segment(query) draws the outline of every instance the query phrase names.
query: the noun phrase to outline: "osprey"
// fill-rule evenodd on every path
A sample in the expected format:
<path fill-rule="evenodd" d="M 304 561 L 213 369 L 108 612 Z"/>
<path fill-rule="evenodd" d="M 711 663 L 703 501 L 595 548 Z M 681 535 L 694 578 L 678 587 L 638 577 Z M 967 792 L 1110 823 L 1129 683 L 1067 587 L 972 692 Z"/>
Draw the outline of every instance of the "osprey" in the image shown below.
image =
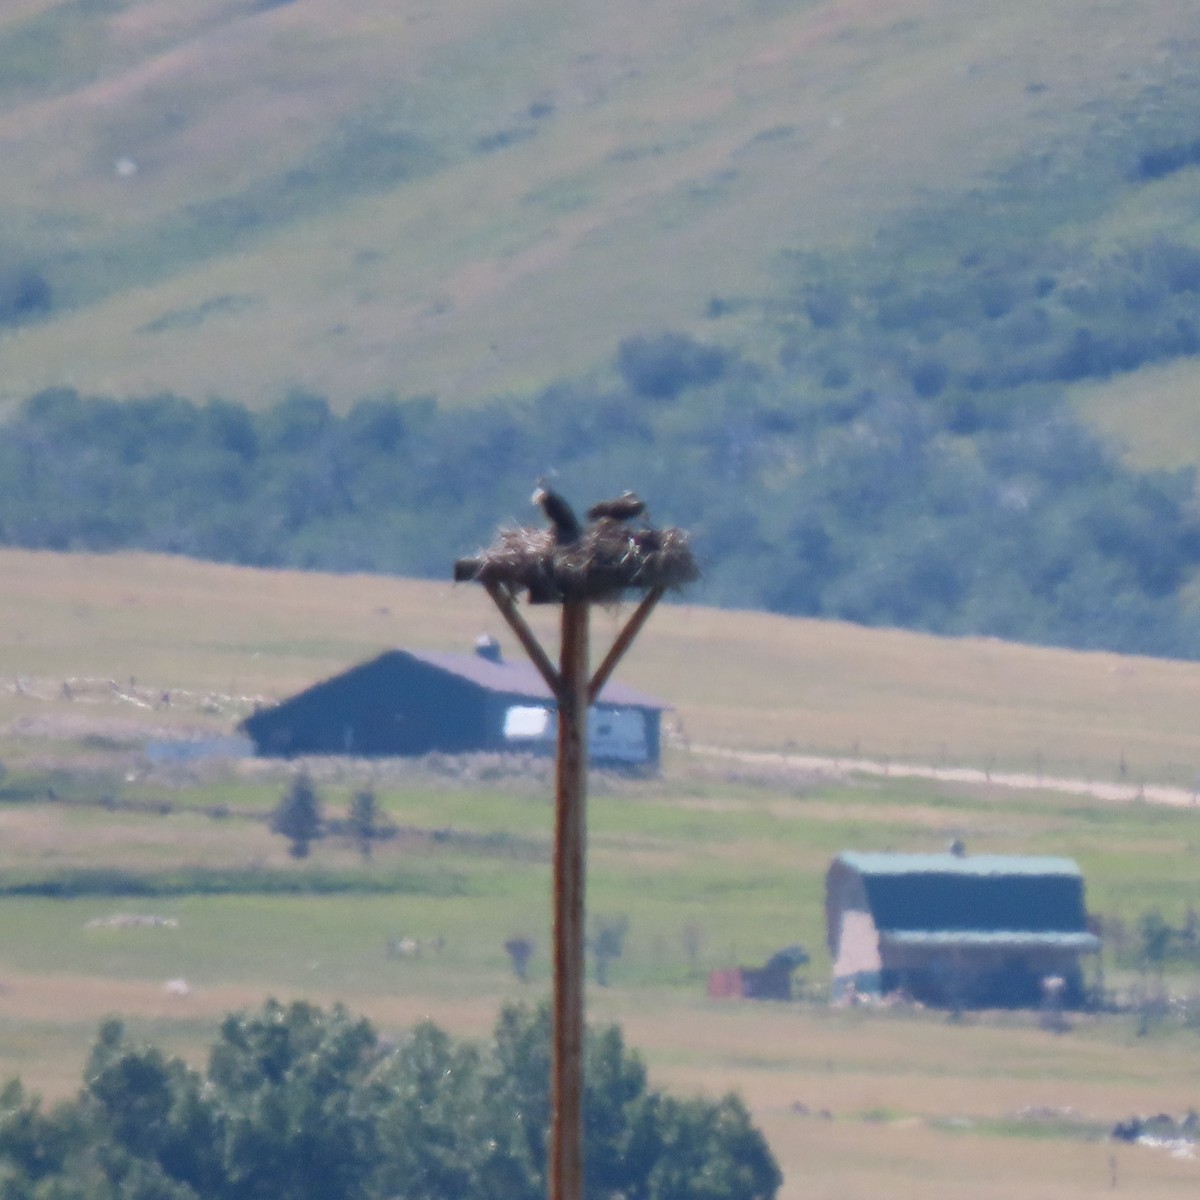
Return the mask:
<path fill-rule="evenodd" d="M 587 517 L 593 521 L 605 518 L 621 521 L 629 520 L 641 515 L 645 510 L 645 504 L 633 491 L 626 491 L 619 497 L 598 502 L 588 509 Z"/>
<path fill-rule="evenodd" d="M 580 524 L 572 509 L 562 496 L 539 483 L 531 497 L 532 502 L 542 508 L 553 528 L 556 544 L 561 545 L 568 545 L 578 540 L 582 532 Z"/>

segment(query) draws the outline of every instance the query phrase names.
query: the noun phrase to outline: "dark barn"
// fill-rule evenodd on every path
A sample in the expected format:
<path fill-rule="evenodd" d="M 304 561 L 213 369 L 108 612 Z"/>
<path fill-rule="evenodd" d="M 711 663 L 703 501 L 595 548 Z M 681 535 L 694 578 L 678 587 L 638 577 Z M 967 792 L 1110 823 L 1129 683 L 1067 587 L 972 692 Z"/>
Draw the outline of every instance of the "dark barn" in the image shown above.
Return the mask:
<path fill-rule="evenodd" d="M 245 719 L 240 726 L 264 757 L 294 757 L 307 755 L 418 756 L 431 752 L 454 753 L 517 751 L 552 754 L 556 743 L 555 702 L 537 669 L 525 661 L 505 661 L 496 642 L 481 638 L 474 654 L 393 649 Z M 590 759 L 595 764 L 657 770 L 660 758 L 662 703 L 610 680 L 589 713 Z"/>
<path fill-rule="evenodd" d="M 1076 863 L 1066 858 L 947 854 L 843 853 L 831 864 L 826 881 L 827 936 L 833 963 L 834 997 L 840 999 L 901 993 L 928 1004 L 950 1007 L 1035 1007 L 1044 1001 L 1049 980 L 1070 1008 L 1084 1003 L 1081 955 L 1099 952 L 1099 939 L 1088 930 L 1083 878 Z"/>

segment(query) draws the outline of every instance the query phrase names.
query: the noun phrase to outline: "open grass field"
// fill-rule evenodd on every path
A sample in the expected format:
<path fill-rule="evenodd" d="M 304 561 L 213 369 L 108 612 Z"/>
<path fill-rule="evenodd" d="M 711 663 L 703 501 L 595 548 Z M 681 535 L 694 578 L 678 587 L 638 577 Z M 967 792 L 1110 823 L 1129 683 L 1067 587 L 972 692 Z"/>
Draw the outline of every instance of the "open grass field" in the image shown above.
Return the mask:
<path fill-rule="evenodd" d="M 467 0 L 450 8 L 415 1 L 305 0 L 274 6 L 235 0 L 130 0 L 86 8 L 64 0 L 23 0 L 0 11 L 0 131 L 7 165 L 0 191 L 11 259 L 43 265 L 59 302 L 52 315 L 0 341 L 1 396 L 14 401 L 49 383 L 127 395 L 166 390 L 267 404 L 292 385 L 317 389 L 341 407 L 366 394 L 433 392 L 452 402 L 523 390 L 608 361 L 620 337 L 665 327 L 699 330 L 710 297 L 761 297 L 780 251 L 852 242 L 927 200 L 991 182 L 1015 158 L 1077 135 L 1156 81 L 1162 67 L 1186 56 L 1197 22 L 1188 0 L 1133 5 L 1012 0 L 1001 8 L 956 0 L 814 0 L 788 5 L 762 0 L 732 8 L 705 0 L 620 1 L 568 14 L 545 0 Z M 1192 221 L 1186 194 L 1156 220 Z M 734 319 L 706 334 L 744 337 Z"/>
<path fill-rule="evenodd" d="M 1184 359 L 1161 366 L 1142 368 L 1133 378 L 1113 379 L 1090 385 L 1077 385 L 1072 388 L 1072 401 L 1083 417 L 1124 450 L 1127 461 L 1141 468 L 1175 470 L 1196 466 L 1200 444 L 1200 417 L 1195 400 L 1200 388 L 1200 374 L 1193 359 Z"/>
<path fill-rule="evenodd" d="M 907 788 L 832 787 L 817 781 L 730 781 L 681 770 L 656 783 L 596 786 L 591 803 L 590 901 L 593 914 L 627 916 L 629 940 L 608 989 L 590 989 L 591 1019 L 618 1021 L 647 1059 L 655 1082 L 683 1091 L 742 1092 L 788 1175 L 783 1196 L 961 1195 L 963 1187 L 987 1195 L 1087 1196 L 1108 1185 L 1112 1150 L 1100 1133 L 1131 1112 L 1182 1111 L 1195 1103 L 1200 1036 L 1174 1022 L 1138 1038 L 1134 1014 L 1080 1017 L 1068 1034 L 1046 1033 L 1031 1015 L 978 1015 L 956 1026 L 939 1013 L 831 1012 L 818 1000 L 787 1005 L 720 1003 L 703 999 L 704 974 L 711 966 L 760 962 L 782 943 L 800 940 L 816 952 L 808 975 L 817 994 L 828 965 L 821 948 L 820 878 L 831 854 L 847 845 L 929 849 L 964 835 L 972 849 L 1075 854 L 1088 874 L 1092 910 L 1133 916 L 1155 903 L 1175 919 L 1199 890 L 1193 813 L 1171 809 L 1091 808 L 1039 794 L 999 808 L 991 798 Z M 0 957 L 0 1074 L 18 1073 L 51 1095 L 71 1090 L 98 1019 L 118 1011 L 137 1032 L 198 1061 L 221 1014 L 274 995 L 345 1001 L 394 1037 L 426 1014 L 460 1035 L 483 1035 L 504 999 L 539 999 L 547 987 L 548 870 L 544 858 L 550 811 L 537 780 L 492 792 L 449 785 L 440 794 L 393 782 L 380 796 L 394 820 L 486 834 L 501 827 L 526 840 L 534 853 L 474 852 L 404 843 L 382 847 L 367 873 L 405 862 L 439 894 L 5 898 L 4 947 Z M 251 824 L 183 816 L 131 816 L 93 811 L 67 813 L 43 803 L 0 808 L 1 879 L 38 869 L 50 879 L 70 865 L 107 860 L 151 877 L 171 863 L 197 869 L 258 862 L 260 871 L 316 871 L 354 862 L 350 848 L 322 842 L 307 865 L 288 864 L 279 842 Z M 1139 1195 L 1170 1196 L 1194 1188 L 1197 1166 L 1139 1146 L 1117 1150 L 1121 1183 Z M 516 931 L 538 943 L 530 983 L 515 982 L 500 945 Z M 157 915 L 171 924 L 124 928 L 109 919 L 128 912 Z M 389 956 L 387 943 L 401 934 L 423 943 L 419 957 Z M 1174 990 L 1191 993 L 1200 981 L 1186 972 L 1173 977 Z M 174 996 L 164 985 L 182 977 L 191 994 Z M 322 790 L 332 808 L 344 795 L 330 783 Z M 1110 969 L 1110 979 L 1129 982 L 1131 972 Z"/>
<path fill-rule="evenodd" d="M 672 705 L 677 743 L 932 762 L 1191 786 L 1200 768 L 1200 732 L 1193 718 L 1200 700 L 1200 664 L 1010 645 L 987 639 L 946 639 L 905 632 L 667 604 L 653 617 L 647 634 L 621 666 L 621 678 Z M 467 650 L 480 632 L 495 635 L 510 656 L 521 652 L 480 588 L 380 577 L 261 571 L 152 555 L 68 555 L 0 549 L 0 718 L 19 731 L 53 728 L 87 734 L 102 717 L 114 738 L 128 721 L 227 732 L 258 698 L 280 698 L 392 646 Z M 596 660 L 619 627 L 620 616 L 598 610 L 592 623 Z M 554 638 L 553 614 L 532 611 L 542 637 Z M 75 685 L 76 701 L 64 700 L 61 685 L 69 679 L 100 681 Z M 165 689 L 173 696 L 169 707 L 156 703 Z"/>
<path fill-rule="evenodd" d="M 428 1015 L 459 1035 L 485 1034 L 505 999 L 539 1000 L 548 989 L 550 784 L 545 768 L 435 763 L 309 763 L 328 814 L 339 815 L 355 788 L 370 784 L 400 835 L 380 844 L 369 864 L 347 842 L 325 838 L 299 863 L 261 821 L 291 777 L 289 765 L 232 761 L 177 765 L 147 762 L 145 746 L 162 737 L 227 732 L 249 697 L 280 695 L 392 643 L 454 647 L 494 624 L 476 591 L 391 580 L 260 572 L 145 556 L 81 557 L 6 552 L 0 556 L 0 756 L 8 769 L 0 779 L 0 1077 L 17 1073 L 52 1097 L 73 1089 L 99 1018 L 120 1012 L 135 1031 L 199 1062 L 220 1016 L 271 995 L 346 1002 L 393 1036 Z M 619 1022 L 662 1087 L 743 1094 L 785 1170 L 784 1198 L 1028 1196 L 1067 1200 L 1113 1190 L 1149 1198 L 1194 1195 L 1198 1164 L 1144 1147 L 1112 1146 L 1102 1134 L 1132 1112 L 1182 1111 L 1199 1103 L 1200 1035 L 1179 1009 L 1140 1036 L 1134 1012 L 1079 1016 L 1065 1034 L 1040 1029 L 1035 1014 L 975 1014 L 956 1024 L 938 1012 L 831 1010 L 824 1005 L 823 873 L 842 848 L 931 850 L 961 836 L 972 851 L 1073 855 L 1085 870 L 1090 910 L 1135 925 L 1153 907 L 1177 924 L 1200 897 L 1198 817 L 1191 807 L 1100 803 L 1045 790 L 1006 792 L 889 778 L 843 780 L 693 754 L 679 738 L 659 780 L 594 776 L 589 801 L 589 910 L 593 919 L 627 918 L 630 931 L 608 988 L 589 988 L 590 1019 Z M 689 736 L 726 747 L 840 747 L 852 727 L 862 744 L 969 758 L 989 733 L 996 758 L 1015 761 L 1057 736 L 1100 771 L 1117 732 L 1128 757 L 1157 779 L 1188 758 L 1200 667 L 903 635 L 670 606 L 654 616 L 620 674 L 674 702 Z M 760 962 L 794 941 L 811 950 L 800 999 L 789 1004 L 712 1002 L 703 993 L 710 968 Z M 537 943 L 528 983 L 515 979 L 502 943 L 520 933 Z M 1105 961 L 1107 984 L 1124 995 L 1140 981 L 1130 949 Z M 1184 1000 L 1200 994 L 1200 971 L 1172 964 L 1167 987 Z M 62 887 L 59 897 L 13 889 L 38 882 Z M 419 954 L 395 953 L 400 938 L 418 943 Z"/>

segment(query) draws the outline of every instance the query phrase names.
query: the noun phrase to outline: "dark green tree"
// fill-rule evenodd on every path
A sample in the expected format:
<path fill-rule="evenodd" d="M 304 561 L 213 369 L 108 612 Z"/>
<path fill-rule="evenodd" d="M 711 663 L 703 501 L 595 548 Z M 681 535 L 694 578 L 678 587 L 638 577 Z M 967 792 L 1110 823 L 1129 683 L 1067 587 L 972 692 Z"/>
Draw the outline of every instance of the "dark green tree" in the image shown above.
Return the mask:
<path fill-rule="evenodd" d="M 321 836 L 322 818 L 320 801 L 308 772 L 301 772 L 293 781 L 273 811 L 270 824 L 271 831 L 284 835 L 291 843 L 288 853 L 297 858 L 304 858 L 309 854 L 311 842 Z"/>
<path fill-rule="evenodd" d="M 226 1195 L 241 1200 L 326 1200 L 330 1197 L 366 1197 L 374 1194 L 370 1185 L 379 1161 L 379 1123 L 367 1082 L 380 1057 L 377 1035 L 369 1023 L 336 1006 L 327 1013 L 301 1001 L 284 1006 L 272 999 L 259 1012 L 231 1014 L 224 1020 L 208 1066 L 208 1093 L 218 1130 Z"/>
<path fill-rule="evenodd" d="M 147 1187 L 152 1179 L 160 1179 L 164 1187 L 189 1189 L 180 1194 L 212 1194 L 222 1172 L 214 1150 L 216 1132 L 214 1114 L 202 1096 L 203 1080 L 181 1060 L 166 1056 L 156 1047 L 131 1042 L 121 1021 L 109 1018 L 100 1027 L 98 1038 L 85 1069 L 85 1086 L 79 1105 L 90 1126 L 103 1136 L 110 1146 L 106 1161 L 110 1174 L 121 1177 L 135 1169 Z"/>
<path fill-rule="evenodd" d="M 783 1180 L 765 1139 L 753 1126 L 742 1102 L 733 1094 L 715 1102 L 707 1099 L 679 1100 L 650 1088 L 642 1059 L 626 1048 L 619 1026 L 588 1030 L 585 1046 L 584 1149 L 587 1200 L 615 1200 L 634 1196 L 646 1200 L 717 1200 L 721 1197 L 738 1197 L 742 1200 L 771 1200 Z M 510 1132 L 497 1143 L 516 1147 L 517 1165 L 512 1178 L 528 1178 L 527 1186 L 501 1194 L 533 1200 L 545 1194 L 546 1142 L 550 1113 L 548 1090 L 551 1022 L 548 1006 L 531 1009 L 510 1005 L 500 1014 L 491 1055 L 482 1061 L 489 1111 L 504 1115 Z"/>
<path fill-rule="evenodd" d="M 457 1044 L 431 1021 L 419 1025 L 378 1079 L 381 1127 L 387 1131 L 381 1145 L 381 1162 L 377 1183 L 381 1194 L 413 1200 L 442 1200 L 447 1197 L 468 1196 L 482 1200 L 518 1200 L 535 1195 L 538 1177 L 531 1169 L 519 1139 L 514 1139 L 514 1123 L 519 1126 L 522 1115 L 499 1113 L 488 1097 L 481 1049 L 471 1044 Z"/>
<path fill-rule="evenodd" d="M 379 815 L 377 796 L 373 790 L 363 789 L 355 792 L 351 801 L 348 821 L 352 835 L 358 846 L 360 853 L 364 859 L 369 859 L 372 854 L 374 841 L 379 835 L 378 819 Z"/>

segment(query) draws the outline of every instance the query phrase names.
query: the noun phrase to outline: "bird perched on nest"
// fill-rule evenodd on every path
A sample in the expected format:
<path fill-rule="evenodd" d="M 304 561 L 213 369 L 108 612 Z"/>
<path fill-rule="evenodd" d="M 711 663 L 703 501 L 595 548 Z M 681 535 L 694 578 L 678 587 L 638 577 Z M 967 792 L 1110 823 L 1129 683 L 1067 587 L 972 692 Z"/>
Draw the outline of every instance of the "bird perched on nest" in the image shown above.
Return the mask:
<path fill-rule="evenodd" d="M 556 544 L 560 546 L 568 545 L 577 541 L 581 535 L 582 529 L 578 520 L 570 506 L 561 495 L 546 488 L 540 481 L 531 497 L 531 502 L 542 508 L 553 529 Z"/>
<path fill-rule="evenodd" d="M 591 506 L 586 513 L 589 520 L 610 519 L 620 521 L 626 521 L 642 515 L 645 511 L 646 505 L 634 492 L 626 490 L 620 497 L 601 501 Z"/>

